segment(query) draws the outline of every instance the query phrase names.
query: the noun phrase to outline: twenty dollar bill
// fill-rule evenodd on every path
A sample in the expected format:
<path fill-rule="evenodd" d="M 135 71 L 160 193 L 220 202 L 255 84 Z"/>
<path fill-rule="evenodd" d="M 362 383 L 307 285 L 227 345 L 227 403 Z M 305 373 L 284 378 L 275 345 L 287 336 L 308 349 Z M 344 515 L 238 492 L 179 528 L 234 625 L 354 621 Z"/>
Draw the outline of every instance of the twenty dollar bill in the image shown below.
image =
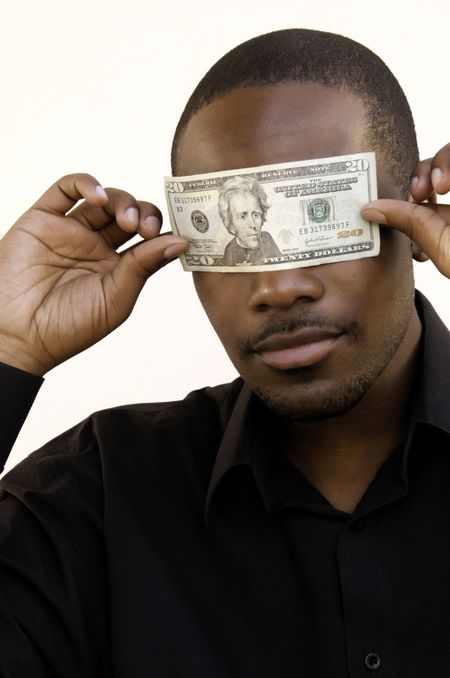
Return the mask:
<path fill-rule="evenodd" d="M 379 254 L 379 226 L 361 218 L 360 211 L 364 204 L 377 198 L 375 153 L 360 153 L 352 155 L 318 159 L 181 177 L 165 177 L 165 190 L 172 230 L 190 241 L 190 248 L 181 258 L 185 271 L 252 272 L 317 265 L 375 256 Z"/>

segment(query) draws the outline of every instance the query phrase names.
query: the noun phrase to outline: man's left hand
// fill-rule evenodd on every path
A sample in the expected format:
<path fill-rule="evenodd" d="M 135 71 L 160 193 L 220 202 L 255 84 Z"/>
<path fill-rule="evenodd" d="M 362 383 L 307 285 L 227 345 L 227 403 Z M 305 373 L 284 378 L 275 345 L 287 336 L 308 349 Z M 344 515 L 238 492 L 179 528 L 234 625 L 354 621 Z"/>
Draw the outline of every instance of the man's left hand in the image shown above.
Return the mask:
<path fill-rule="evenodd" d="M 413 201 L 409 202 L 390 199 L 380 199 L 367 204 L 362 210 L 362 216 L 367 220 L 395 228 L 406 234 L 435 265 L 442 274 L 450 279 L 450 205 L 436 204 L 435 200 L 436 194 L 444 195 L 450 191 L 450 144 L 446 144 L 434 157 L 422 161 L 418 163 L 411 174 L 410 190 Z"/>

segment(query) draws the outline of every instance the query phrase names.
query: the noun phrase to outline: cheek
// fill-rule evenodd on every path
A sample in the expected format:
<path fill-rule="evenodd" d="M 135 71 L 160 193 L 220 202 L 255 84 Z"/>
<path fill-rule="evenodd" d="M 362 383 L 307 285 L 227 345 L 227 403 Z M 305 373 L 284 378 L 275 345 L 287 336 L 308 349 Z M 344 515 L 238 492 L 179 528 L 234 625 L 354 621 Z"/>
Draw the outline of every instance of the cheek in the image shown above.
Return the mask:
<path fill-rule="evenodd" d="M 382 327 L 393 322 L 405 313 L 409 312 L 410 302 L 414 294 L 414 284 L 412 274 L 412 267 L 411 250 L 407 238 L 401 234 L 391 230 L 383 229 L 381 236 L 381 251 L 378 257 L 364 259 L 344 264 L 346 269 L 345 276 L 340 282 L 339 289 L 343 295 L 348 294 L 356 311 L 370 332 L 375 332 Z"/>
<path fill-rule="evenodd" d="M 377 268 L 376 272 L 377 276 L 377 285 L 389 306 L 389 301 L 395 302 L 395 298 L 402 298 L 413 293 L 414 289 L 411 242 L 405 235 L 394 230 L 381 227 L 381 251 L 379 257 L 373 260 Z"/>
<path fill-rule="evenodd" d="M 193 278 L 196 291 L 200 301 L 214 329 L 224 344 L 232 342 L 234 336 L 238 334 L 239 325 L 238 321 L 243 317 L 243 307 L 245 296 L 245 282 L 240 280 L 244 274 L 232 273 L 208 273 L 194 272 Z"/>

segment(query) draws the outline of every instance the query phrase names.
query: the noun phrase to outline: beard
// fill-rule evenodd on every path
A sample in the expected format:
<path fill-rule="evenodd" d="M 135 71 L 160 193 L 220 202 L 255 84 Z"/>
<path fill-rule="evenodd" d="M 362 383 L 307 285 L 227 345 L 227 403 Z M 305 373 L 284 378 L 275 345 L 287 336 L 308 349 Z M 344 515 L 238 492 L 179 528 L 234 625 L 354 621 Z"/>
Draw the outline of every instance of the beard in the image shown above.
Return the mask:
<path fill-rule="evenodd" d="M 324 366 L 313 366 L 289 370 L 289 377 L 287 385 L 267 386 L 247 380 L 248 384 L 253 391 L 278 419 L 288 420 L 292 422 L 318 422 L 342 416 L 353 410 L 363 399 L 371 389 L 396 354 L 405 336 L 412 316 L 414 306 L 412 303 L 407 310 L 403 306 L 403 313 L 397 315 L 393 323 L 390 317 L 389 324 L 380 328 L 376 353 L 370 354 L 357 352 L 354 360 L 348 367 L 348 371 L 337 380 L 323 378 Z M 346 340 L 352 345 L 365 344 L 362 330 L 357 323 L 348 321 L 345 325 Z M 324 321 L 318 317 L 302 319 L 301 325 L 320 326 Z M 264 331 L 268 336 L 273 330 L 272 326 Z M 241 346 L 242 354 L 245 347 Z"/>
<path fill-rule="evenodd" d="M 252 386 L 252 390 L 277 418 L 306 423 L 322 421 L 344 415 L 353 409 L 366 395 L 376 380 L 380 373 L 367 372 L 353 376 L 349 379 L 341 382 L 335 388 L 315 386 L 305 373 L 309 368 L 294 371 L 298 376 L 298 382 L 294 387 L 283 389 L 273 389 L 257 386 Z"/>

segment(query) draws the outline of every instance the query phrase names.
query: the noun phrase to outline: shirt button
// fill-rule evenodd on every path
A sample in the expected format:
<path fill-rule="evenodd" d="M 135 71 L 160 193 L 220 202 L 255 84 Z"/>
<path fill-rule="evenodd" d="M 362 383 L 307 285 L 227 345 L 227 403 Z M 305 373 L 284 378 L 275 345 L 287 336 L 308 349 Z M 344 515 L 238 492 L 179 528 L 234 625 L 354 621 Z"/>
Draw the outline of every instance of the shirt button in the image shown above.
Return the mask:
<path fill-rule="evenodd" d="M 365 665 L 367 669 L 374 671 L 378 670 L 381 666 L 381 659 L 379 655 L 377 653 L 371 652 L 365 657 Z"/>
<path fill-rule="evenodd" d="M 364 518 L 359 518 L 352 523 L 351 528 L 352 530 L 357 531 L 362 530 L 365 526 L 366 522 Z"/>

